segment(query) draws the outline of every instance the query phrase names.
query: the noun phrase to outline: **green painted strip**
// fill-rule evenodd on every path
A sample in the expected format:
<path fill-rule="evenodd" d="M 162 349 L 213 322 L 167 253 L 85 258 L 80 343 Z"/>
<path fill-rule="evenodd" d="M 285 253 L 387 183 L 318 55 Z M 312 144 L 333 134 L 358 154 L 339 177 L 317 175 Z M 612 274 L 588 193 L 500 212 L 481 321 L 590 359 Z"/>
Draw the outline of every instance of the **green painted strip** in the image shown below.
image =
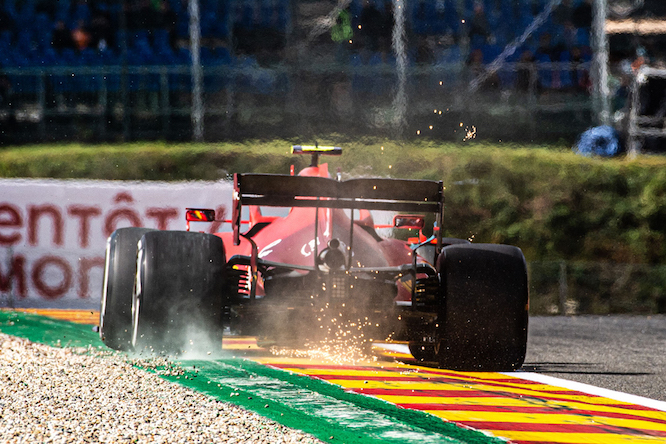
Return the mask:
<path fill-rule="evenodd" d="M 249 360 L 233 359 L 219 359 L 214 361 L 194 360 L 179 360 L 174 363 L 176 371 L 165 372 L 162 377 L 220 400 L 238 405 L 258 413 L 284 425 L 304 431 L 324 441 L 334 443 L 385 444 L 432 443 L 468 444 L 487 444 L 504 443 L 500 439 L 487 436 L 480 432 L 462 428 L 423 412 L 401 408 L 378 399 L 346 391 L 342 387 L 320 380 L 265 366 Z M 47 318 L 30 314 L 0 311 L 0 332 L 55 346 L 104 347 L 91 327 Z M 145 368 L 151 372 L 159 369 Z"/>
<path fill-rule="evenodd" d="M 489 437 L 480 432 L 462 428 L 423 412 L 401 408 L 378 399 L 346 391 L 339 386 L 305 376 L 267 367 L 248 360 L 225 359 L 214 361 L 184 360 L 177 361 L 185 373 L 179 377 L 170 376 L 166 378 L 208 394 L 218 399 L 241 405 L 288 426 L 300 429 L 325 441 L 367 444 L 392 443 L 400 444 L 415 443 L 454 443 L 481 444 L 505 442 L 498 439 Z"/>

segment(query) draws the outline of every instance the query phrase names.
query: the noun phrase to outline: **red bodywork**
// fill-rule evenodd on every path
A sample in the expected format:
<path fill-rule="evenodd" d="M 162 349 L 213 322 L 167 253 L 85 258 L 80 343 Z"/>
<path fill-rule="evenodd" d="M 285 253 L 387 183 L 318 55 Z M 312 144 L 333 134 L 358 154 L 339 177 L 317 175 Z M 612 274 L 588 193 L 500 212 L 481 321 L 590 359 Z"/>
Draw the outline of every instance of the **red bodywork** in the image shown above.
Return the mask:
<path fill-rule="evenodd" d="M 381 238 L 374 229 L 391 227 L 418 229 L 417 243 L 428 244 L 420 231 L 424 224 L 424 212 L 435 213 L 435 225 L 440 227 L 443 204 L 443 187 L 441 182 L 382 178 L 355 178 L 343 181 L 330 178 L 327 164 L 318 165 L 318 155 L 332 153 L 316 147 L 312 152 L 312 164 L 297 175 L 255 174 L 235 174 L 231 223 L 233 232 L 216 233 L 224 242 L 226 260 L 224 303 L 228 310 L 229 327 L 234 331 L 282 344 L 328 337 L 333 325 L 346 325 L 354 330 L 363 327 L 363 337 L 383 339 L 406 332 L 420 341 L 436 316 L 425 311 L 437 300 L 438 277 L 435 268 L 415 252 L 440 251 L 442 242 L 439 230 L 434 231 L 435 244 L 422 246 L 399 240 Z M 393 226 L 375 226 L 371 210 L 396 212 Z M 280 207 L 289 212 L 283 217 L 263 216 L 260 207 Z M 208 220 L 209 210 L 188 210 L 188 220 Z M 241 221 L 241 214 L 248 214 L 249 221 Z M 333 147 L 333 153 L 340 154 L 341 150 Z"/>
<path fill-rule="evenodd" d="M 259 224 L 265 225 L 252 238 L 257 248 L 259 258 L 268 261 L 307 267 L 315 267 L 315 253 L 322 250 L 332 238 L 339 239 L 344 250 L 350 243 L 349 237 L 351 220 L 349 212 L 341 209 L 301 207 L 292 207 L 286 217 L 263 216 L 258 206 L 249 206 L 249 231 Z M 368 232 L 375 229 L 371 213 L 366 210 L 360 210 L 361 217 L 354 221 L 356 228 L 353 232 L 353 252 L 352 267 L 377 267 L 398 266 L 412 263 L 412 251 L 406 242 L 395 239 L 379 239 Z M 237 255 L 252 256 L 252 244 L 246 239 L 240 236 L 240 244 L 236 246 L 233 241 L 234 233 L 224 232 L 215 234 L 222 238 L 224 242 L 227 258 Z M 329 177 L 328 163 L 304 168 L 298 176 L 308 176 Z M 411 300 L 411 289 L 407 286 L 399 284 L 397 300 Z M 318 210 L 317 222 L 318 230 L 316 247 L 314 234 L 315 214 Z M 261 279 L 257 288 L 257 295 L 264 295 Z"/>

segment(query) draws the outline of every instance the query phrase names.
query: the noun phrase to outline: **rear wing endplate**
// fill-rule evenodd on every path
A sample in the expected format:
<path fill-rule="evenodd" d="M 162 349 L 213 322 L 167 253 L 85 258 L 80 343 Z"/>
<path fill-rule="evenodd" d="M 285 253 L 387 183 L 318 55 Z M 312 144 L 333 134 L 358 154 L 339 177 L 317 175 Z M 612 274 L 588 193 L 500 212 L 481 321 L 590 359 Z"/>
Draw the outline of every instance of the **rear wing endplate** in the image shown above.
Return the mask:
<path fill-rule="evenodd" d="M 275 174 L 234 174 L 233 212 L 232 219 L 234 234 L 234 243 L 239 244 L 241 209 L 243 205 L 275 206 L 280 207 L 309 207 L 380 210 L 410 212 L 428 212 L 437 214 L 437 226 L 441 228 L 444 198 L 443 193 L 443 185 L 441 181 L 375 178 L 358 178 L 342 181 L 316 176 L 295 176 Z"/>

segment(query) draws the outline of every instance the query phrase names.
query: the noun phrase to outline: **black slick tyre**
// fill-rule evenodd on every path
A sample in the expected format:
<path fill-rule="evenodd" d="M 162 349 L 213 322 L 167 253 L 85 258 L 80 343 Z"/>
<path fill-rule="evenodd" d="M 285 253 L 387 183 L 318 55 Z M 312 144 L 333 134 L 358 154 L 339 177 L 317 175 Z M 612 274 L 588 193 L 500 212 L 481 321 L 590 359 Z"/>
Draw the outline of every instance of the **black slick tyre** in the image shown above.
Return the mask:
<path fill-rule="evenodd" d="M 423 362 L 433 362 L 437 360 L 436 349 L 435 345 L 428 344 L 410 343 L 409 348 L 410 352 L 414 358 L 418 361 Z"/>
<path fill-rule="evenodd" d="M 113 232 L 107 241 L 103 284 L 100 314 L 100 338 L 110 348 L 123 351 L 131 348 L 132 320 L 131 310 L 132 304 L 134 282 L 136 270 L 137 244 L 143 235 L 152 229 L 129 227 L 119 229 Z"/>
<path fill-rule="evenodd" d="M 223 291 L 224 287 L 225 253 L 222 240 L 215 235 L 180 231 L 155 231 L 145 234 L 139 242 L 136 283 L 132 309 L 133 315 L 132 341 L 135 351 L 142 354 L 181 355 L 195 356 L 195 353 L 218 354 L 222 348 Z"/>
<path fill-rule="evenodd" d="M 489 244 L 461 244 L 445 247 L 438 258 L 437 266 L 440 276 L 440 302 L 437 333 L 438 338 L 437 359 L 441 367 L 460 371 L 510 371 L 518 369 L 524 363 L 527 340 L 528 314 L 528 289 L 526 265 L 521 249 L 512 246 Z"/>

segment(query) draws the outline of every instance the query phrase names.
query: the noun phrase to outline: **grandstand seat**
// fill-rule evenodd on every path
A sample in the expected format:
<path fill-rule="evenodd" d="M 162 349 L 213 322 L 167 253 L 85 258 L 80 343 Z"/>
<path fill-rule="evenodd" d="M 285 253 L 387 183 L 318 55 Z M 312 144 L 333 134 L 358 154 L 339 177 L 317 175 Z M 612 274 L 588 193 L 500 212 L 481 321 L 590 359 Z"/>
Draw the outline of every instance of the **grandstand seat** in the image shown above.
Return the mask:
<path fill-rule="evenodd" d="M 64 48 L 66 49 L 61 50 L 59 54 L 59 64 L 63 66 L 76 66 L 80 65 L 80 60 L 75 50 L 68 48 Z"/>
<path fill-rule="evenodd" d="M 13 38 L 13 31 L 9 30 L 5 30 L 0 33 L 0 50 L 5 51 L 9 50 L 12 44 Z"/>
<path fill-rule="evenodd" d="M 146 29 L 139 29 L 128 33 L 128 45 L 131 47 L 136 45 L 140 42 L 145 42 L 149 44 L 149 31 Z"/>
<path fill-rule="evenodd" d="M 30 62 L 26 56 L 28 53 L 21 50 L 15 49 L 13 50 L 12 51 L 12 55 L 11 59 L 13 62 L 13 66 L 19 67 L 23 67 L 31 65 L 30 64 Z"/>
<path fill-rule="evenodd" d="M 153 45 L 155 49 L 159 51 L 163 50 L 167 48 L 171 49 L 170 38 L 168 30 L 163 28 L 159 28 L 153 31 Z"/>
<path fill-rule="evenodd" d="M 3 7 L 8 15 L 14 20 L 18 14 L 18 13 L 16 9 L 16 0 L 4 0 L 2 7 Z"/>
<path fill-rule="evenodd" d="M 219 64 L 224 65 L 229 65 L 233 63 L 232 55 L 228 49 L 224 47 L 217 47 L 213 52 L 214 57 L 217 59 Z"/>
<path fill-rule="evenodd" d="M 200 19 L 200 30 L 202 37 L 212 37 L 213 31 L 217 22 L 220 20 L 217 15 L 216 8 L 212 8 L 203 10 Z"/>
<path fill-rule="evenodd" d="M 21 51 L 25 53 L 29 52 L 31 49 L 33 44 L 33 40 L 32 31 L 29 29 L 24 29 L 18 32 L 16 43 L 16 48 Z"/>
<path fill-rule="evenodd" d="M 48 46 L 38 53 L 37 58 L 38 56 L 37 62 L 40 66 L 44 66 L 46 67 L 53 66 L 57 65 L 58 61 L 58 55 L 54 49 Z"/>
<path fill-rule="evenodd" d="M 290 25 L 290 20 L 291 18 L 288 6 L 284 5 L 278 9 L 277 25 L 277 29 L 281 31 L 286 32 Z"/>
<path fill-rule="evenodd" d="M 590 28 L 585 27 L 587 28 L 579 28 L 577 31 L 577 36 L 576 42 L 578 46 L 585 47 L 590 47 L 590 32 L 591 32 Z"/>
<path fill-rule="evenodd" d="M 528 9 L 521 9 L 518 19 L 518 34 L 522 34 L 533 21 L 535 17 L 530 13 Z"/>
<path fill-rule="evenodd" d="M 70 17 L 69 15 L 71 7 L 71 3 L 70 0 L 58 0 L 56 8 L 55 17 L 54 16 L 55 21 L 61 20 L 66 23 L 70 22 Z"/>
<path fill-rule="evenodd" d="M 255 23 L 254 18 L 254 6 L 250 3 L 240 5 L 236 12 L 234 23 L 240 27 L 240 28 L 249 30 L 254 28 Z"/>
<path fill-rule="evenodd" d="M 184 12 L 177 15 L 176 28 L 176 33 L 178 37 L 185 38 L 189 37 L 189 15 Z"/>
<path fill-rule="evenodd" d="M 481 47 L 483 55 L 483 63 L 488 64 L 492 62 L 502 53 L 503 47 L 495 44 L 486 44 Z"/>
<path fill-rule="evenodd" d="M 216 64 L 215 58 L 213 52 L 210 48 L 206 47 L 201 47 L 200 50 L 200 61 L 202 65 L 207 66 L 212 66 Z"/>
<path fill-rule="evenodd" d="M 175 52 L 170 48 L 164 48 L 160 50 L 155 49 L 153 53 L 154 58 L 153 61 L 155 64 L 162 65 L 174 65 L 178 64 L 178 60 Z"/>
<path fill-rule="evenodd" d="M 15 22 L 19 29 L 30 27 L 33 23 L 35 12 L 35 5 L 34 0 L 26 0 L 21 3 L 20 8 L 16 11 L 16 15 L 14 18 Z"/>
<path fill-rule="evenodd" d="M 573 86 L 572 78 L 571 73 L 571 66 L 564 66 L 559 70 L 560 80 L 560 86 L 565 89 Z M 560 63 L 571 63 L 571 54 L 567 51 L 563 51 L 560 56 Z"/>
<path fill-rule="evenodd" d="M 180 0 L 169 0 L 169 4 L 171 9 L 177 14 L 179 15 L 183 12 L 182 3 Z"/>
<path fill-rule="evenodd" d="M 89 23 L 91 19 L 91 12 L 87 2 L 78 2 L 75 7 L 74 11 L 70 19 L 73 24 L 76 24 L 80 20 L 85 23 Z"/>
<path fill-rule="evenodd" d="M 80 52 L 81 63 L 86 66 L 95 66 L 100 64 L 100 59 L 98 55 L 97 51 L 90 48 L 85 48 Z"/>
<path fill-rule="evenodd" d="M 187 65 L 191 64 L 191 54 L 188 48 L 182 47 L 181 46 L 176 53 L 176 58 L 179 64 Z"/>

